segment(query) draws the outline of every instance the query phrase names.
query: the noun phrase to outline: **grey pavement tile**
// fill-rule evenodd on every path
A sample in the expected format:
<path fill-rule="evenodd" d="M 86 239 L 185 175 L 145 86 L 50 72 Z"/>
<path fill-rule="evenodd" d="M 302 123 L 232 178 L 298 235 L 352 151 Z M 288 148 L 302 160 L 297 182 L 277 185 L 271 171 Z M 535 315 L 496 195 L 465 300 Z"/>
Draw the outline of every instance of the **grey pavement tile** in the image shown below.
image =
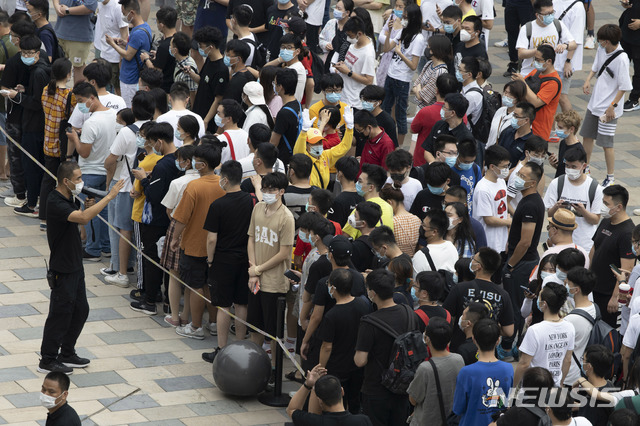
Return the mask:
<path fill-rule="evenodd" d="M 7 423 L 1 416 L 0 419 L 0 424 L 7 424 Z"/>
<path fill-rule="evenodd" d="M 131 330 L 129 331 L 122 331 L 102 333 L 98 333 L 95 335 L 108 344 L 114 344 L 135 343 L 139 342 L 154 341 L 149 335 L 142 331 L 136 330 Z"/>
<path fill-rule="evenodd" d="M 87 298 L 94 298 L 97 296 L 91 292 L 87 290 L 86 292 Z"/>
<path fill-rule="evenodd" d="M 15 236 L 8 228 L 4 227 L 0 227 L 0 238 L 7 237 L 13 237 Z"/>
<path fill-rule="evenodd" d="M 4 318 L 26 316 L 37 315 L 41 313 L 29 304 L 18 304 L 16 305 L 0 306 L 0 318 Z"/>
<path fill-rule="evenodd" d="M 186 376 L 184 377 L 180 377 L 161 379 L 156 379 L 155 381 L 164 391 L 169 392 L 185 390 L 210 388 L 214 386 L 202 376 Z"/>
<path fill-rule="evenodd" d="M 82 374 L 74 375 L 70 376 L 71 381 L 78 387 L 86 387 L 99 386 L 122 383 L 127 383 L 120 375 L 113 371 L 104 371 L 106 372 L 101 372 Z"/>
<path fill-rule="evenodd" d="M 627 150 L 626 153 L 630 154 L 638 158 L 640 158 L 640 150 Z M 636 137 L 637 139 L 637 136 Z"/>
<path fill-rule="evenodd" d="M 43 325 L 38 327 L 28 328 L 24 328 L 9 330 L 11 333 L 15 335 L 18 339 L 23 340 L 27 340 L 38 339 L 42 338 L 43 332 Z"/>
<path fill-rule="evenodd" d="M 26 367 L 14 367 L 12 368 L 4 368 L 0 369 L 0 382 L 17 381 L 21 380 L 37 378 L 35 374 Z"/>
<path fill-rule="evenodd" d="M 177 419 L 169 419 L 171 420 L 166 420 L 152 422 L 154 426 L 184 426 L 184 423 Z M 143 422 L 141 423 L 133 423 L 128 426 L 147 426 L 150 424 L 147 422 Z M 84 426 L 84 422 L 83 425 Z"/>
<path fill-rule="evenodd" d="M 247 410 L 242 407 L 234 400 L 221 400 L 213 402 L 187 404 L 187 407 L 199 416 L 205 416 L 246 412 Z"/>
<path fill-rule="evenodd" d="M 78 356 L 92 360 L 97 358 L 94 354 L 85 348 L 80 348 L 76 347 L 76 353 Z"/>
<path fill-rule="evenodd" d="M 28 393 L 8 395 L 3 396 L 17 408 L 21 408 L 39 406 L 40 402 L 39 398 L 40 392 L 32 392 Z"/>
<path fill-rule="evenodd" d="M 38 251 L 31 247 L 7 247 L 5 248 L 0 248 L 0 259 L 9 259 L 29 257 L 38 257 L 42 255 Z"/>
<path fill-rule="evenodd" d="M 25 280 L 29 280 L 42 279 L 46 278 L 46 267 L 39 268 L 35 268 L 14 269 L 14 272 L 21 276 Z"/>
<path fill-rule="evenodd" d="M 0 355 L 9 355 L 9 352 L 5 350 L 1 345 L 0 347 Z"/>
<path fill-rule="evenodd" d="M 125 358 L 130 362 L 137 368 L 143 368 L 147 367 L 168 365 L 183 364 L 184 362 L 180 359 L 171 353 L 167 352 L 165 353 L 146 354 L 140 355 L 136 355 L 126 356 Z"/>
<path fill-rule="evenodd" d="M 149 317 L 153 320 L 159 325 L 165 328 L 172 327 L 164 321 L 164 314 L 162 315 L 156 315 Z"/>
<path fill-rule="evenodd" d="M 209 333 L 205 331 L 205 340 L 200 340 L 184 337 L 181 341 L 192 349 L 197 350 L 207 350 L 212 351 L 217 345 L 217 340 L 214 336 L 213 339 L 209 338 Z"/>
<path fill-rule="evenodd" d="M 147 395 L 133 395 L 121 400 L 110 406 L 108 405 L 113 403 L 119 399 L 118 397 L 110 398 L 99 399 L 98 401 L 101 403 L 111 411 L 121 411 L 148 408 L 158 407 L 160 405 Z"/>
<path fill-rule="evenodd" d="M 14 292 L 8 288 L 1 283 L 0 284 L 0 294 L 10 294 Z"/>
<path fill-rule="evenodd" d="M 633 134 L 629 133 L 619 133 L 621 134 L 616 133 L 614 138 L 615 142 L 634 142 L 638 140 L 638 135 Z M 635 152 L 633 151 L 625 151 L 628 152 Z"/>
<path fill-rule="evenodd" d="M 14 216 L 14 218 L 19 220 L 22 224 L 27 225 L 38 225 L 38 221 L 32 218 L 29 218 L 21 216 Z"/>
<path fill-rule="evenodd" d="M 104 321 L 118 319 L 123 319 L 124 317 L 118 312 L 112 308 L 100 308 L 98 309 L 91 309 L 88 317 L 87 322 L 94 321 Z"/>

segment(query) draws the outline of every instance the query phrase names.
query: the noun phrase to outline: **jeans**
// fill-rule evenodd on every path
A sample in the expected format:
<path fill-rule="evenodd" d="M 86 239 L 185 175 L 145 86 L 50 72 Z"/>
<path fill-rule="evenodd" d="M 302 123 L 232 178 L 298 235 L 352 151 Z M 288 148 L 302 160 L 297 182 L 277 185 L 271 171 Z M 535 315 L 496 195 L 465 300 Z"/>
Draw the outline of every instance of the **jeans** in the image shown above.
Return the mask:
<path fill-rule="evenodd" d="M 119 242 L 120 238 L 118 234 L 113 230 L 109 227 L 109 241 L 111 249 L 110 269 L 115 271 L 119 271 Z M 109 223 L 113 225 L 113 219 L 116 213 L 116 204 L 114 199 L 108 205 L 107 212 L 108 210 L 108 218 L 110 218 Z M 133 267 L 135 260 L 135 250 L 131 249 L 131 255 L 129 260 L 128 267 Z M 112 180 L 109 186 L 110 190 L 117 182 L 117 180 Z"/>
<path fill-rule="evenodd" d="M 385 83 L 385 97 L 381 107 L 388 113 L 390 113 L 394 104 L 395 104 L 395 115 L 397 126 L 397 131 L 399 135 L 407 135 L 407 119 L 406 112 L 408 104 L 408 99 L 410 87 L 410 82 L 406 82 L 395 79 L 391 77 L 387 76 Z"/>
<path fill-rule="evenodd" d="M 22 159 L 22 151 L 13 143 L 9 141 L 8 146 L 8 156 L 11 176 L 10 177 L 10 181 L 14 192 L 19 199 L 24 199 L 26 194 L 26 189 Z M 22 133 L 19 127 L 11 124 L 8 124 L 6 128 L 7 132 L 11 138 L 13 138 L 16 142 L 21 143 Z"/>
<path fill-rule="evenodd" d="M 56 181 L 47 173 L 43 173 L 43 176 L 41 184 L 40 196 L 39 219 L 45 222 L 46 218 L 47 209 L 46 207 L 48 194 L 56 188 Z M 54 176 L 57 175 L 58 166 L 60 165 L 60 157 L 53 157 L 45 155 L 44 158 L 44 164 L 47 170 L 49 170 Z"/>
<path fill-rule="evenodd" d="M 107 253 L 111 251 L 109 240 L 109 231 L 107 225 L 97 217 L 91 220 L 89 224 L 85 225 L 86 237 L 86 242 L 85 251 L 93 256 L 100 256 L 102 251 Z M 82 178 L 86 186 L 94 189 L 105 190 L 106 186 L 106 175 L 83 174 Z M 108 219 L 108 212 L 106 207 L 98 214 L 107 221 Z M 88 197 L 82 193 L 79 197 L 84 201 Z"/>
<path fill-rule="evenodd" d="M 44 327 L 41 351 L 43 363 L 49 363 L 57 358 L 59 350 L 62 357 L 69 357 L 75 355 L 75 345 L 89 314 L 89 305 L 87 300 L 84 276 L 84 270 L 68 274 L 58 274 L 56 278 L 56 285 L 51 291 L 49 312 Z"/>
<path fill-rule="evenodd" d="M 520 309 L 524 299 L 524 290 L 519 286 L 527 286 L 529 281 L 529 277 L 532 271 L 539 262 L 539 259 L 528 261 L 519 261 L 510 273 L 507 268 L 508 261 L 504 266 L 502 280 L 503 287 L 510 295 L 514 318 L 514 334 L 510 339 L 509 337 L 503 338 L 502 347 L 509 350 L 517 333 L 519 333 L 519 340 L 522 340 L 522 332 L 524 325 L 524 319 L 521 314 Z"/>
<path fill-rule="evenodd" d="M 41 187 L 42 179 L 44 173 L 41 167 L 24 153 L 22 153 L 22 162 L 24 170 L 24 175 L 27 191 L 27 205 L 33 209 L 37 205 Z M 43 144 L 44 138 L 44 133 L 33 133 L 25 132 L 22 136 L 22 146 L 40 163 L 44 162 Z"/>
<path fill-rule="evenodd" d="M 163 271 L 154 265 L 144 257 L 142 262 L 144 269 L 144 287 L 146 302 L 148 304 L 155 305 L 157 295 L 163 283 Z M 140 234 L 142 243 L 143 253 L 155 261 L 159 262 L 157 242 L 160 238 L 166 235 L 167 228 L 148 225 L 140 223 Z"/>
<path fill-rule="evenodd" d="M 520 28 L 522 26 L 536 18 L 532 4 L 528 2 L 525 4 L 512 4 L 508 0 L 505 9 L 505 17 L 509 17 L 509 19 L 505 19 L 505 28 L 507 33 L 509 54 L 510 62 L 518 62 L 518 56 L 516 48 L 516 44 Z"/>
<path fill-rule="evenodd" d="M 374 426 L 402 425 L 406 423 L 407 418 L 409 414 L 409 401 L 406 395 L 397 395 L 391 394 L 383 396 L 362 394 L 362 404 L 364 414 L 368 416 Z"/>

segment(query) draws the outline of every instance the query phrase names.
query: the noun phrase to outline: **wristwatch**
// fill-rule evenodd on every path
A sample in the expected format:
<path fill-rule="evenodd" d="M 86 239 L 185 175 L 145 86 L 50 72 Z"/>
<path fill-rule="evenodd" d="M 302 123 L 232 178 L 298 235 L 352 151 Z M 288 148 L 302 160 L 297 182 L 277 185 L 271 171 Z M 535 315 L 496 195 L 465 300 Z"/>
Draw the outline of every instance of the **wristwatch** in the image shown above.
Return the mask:
<path fill-rule="evenodd" d="M 68 6 L 65 10 L 65 14 L 68 15 L 70 15 L 70 10 Z"/>
<path fill-rule="evenodd" d="M 346 75 L 349 77 L 352 77 L 353 73 L 353 71 L 348 71 L 350 72 Z"/>
<path fill-rule="evenodd" d="M 611 106 L 613 106 L 615 109 L 618 105 L 618 103 L 613 103 L 612 101 Z"/>
<path fill-rule="evenodd" d="M 567 63 L 571 63 L 571 59 L 570 58 L 566 58 L 565 62 Z"/>

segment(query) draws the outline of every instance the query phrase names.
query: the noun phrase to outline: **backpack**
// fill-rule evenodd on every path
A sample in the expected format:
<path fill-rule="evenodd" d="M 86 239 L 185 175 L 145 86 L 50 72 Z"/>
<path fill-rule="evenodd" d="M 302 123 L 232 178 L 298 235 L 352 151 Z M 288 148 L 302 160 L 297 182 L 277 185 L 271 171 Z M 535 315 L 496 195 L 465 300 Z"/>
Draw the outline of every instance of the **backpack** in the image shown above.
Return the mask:
<path fill-rule="evenodd" d="M 572 7 L 578 3 L 583 3 L 582 0 L 576 0 L 568 6 L 562 13 L 558 18 L 558 21 L 561 21 L 569 11 Z M 560 35 L 561 31 L 561 29 L 559 32 Z M 557 26 L 556 28 L 558 28 Z"/>
<path fill-rule="evenodd" d="M 605 69 L 611 78 L 615 78 L 613 71 L 608 67 L 611 62 L 616 58 L 623 53 L 624 53 L 624 50 L 619 50 L 615 52 L 603 63 L 597 75 L 598 79 L 602 74 L 605 71 Z"/>
<path fill-rule="evenodd" d="M 133 167 L 129 164 L 128 159 L 126 155 L 121 156 L 124 160 L 130 175 L 131 183 L 134 184 L 135 182 L 135 178 L 132 172 L 132 168 L 138 167 L 135 163 L 135 159 Z M 131 124 L 126 126 L 128 128 L 137 136 L 139 131 L 140 130 L 138 126 L 134 124 Z M 138 148 L 136 154 L 136 159 L 139 153 L 144 151 L 144 149 Z"/>
<path fill-rule="evenodd" d="M 485 144 L 489 135 L 492 121 L 496 111 L 501 107 L 501 97 L 499 93 L 494 91 L 490 88 L 484 88 L 484 89 L 473 87 L 469 91 L 474 91 L 480 93 L 482 96 L 482 109 L 481 114 L 475 124 L 472 124 L 472 116 L 468 117 L 473 136 L 483 144 Z"/>
<path fill-rule="evenodd" d="M 377 269 L 381 267 L 381 262 L 376 253 L 370 241 L 369 240 L 368 236 L 361 236 L 352 242 L 354 246 L 357 241 L 365 245 L 371 251 L 372 255 L 372 259 L 371 264 L 367 269 L 371 269 L 373 270 Z"/>
<path fill-rule="evenodd" d="M 596 191 L 598 186 L 598 184 L 593 178 L 592 180 L 588 191 L 589 201 L 590 205 L 592 205 L 594 200 Z M 560 201 L 563 190 L 565 182 L 565 181 L 564 177 L 563 179 L 558 179 L 557 189 L 557 193 L 558 201 L 559 199 Z"/>
<path fill-rule="evenodd" d="M 42 27 L 37 30 L 36 34 L 39 38 L 41 33 L 45 30 L 52 34 L 54 41 L 54 48 L 52 53 L 52 57 L 51 64 L 57 59 L 66 57 L 65 53 L 60 44 L 56 34 L 51 29 L 46 27 Z"/>
<path fill-rule="evenodd" d="M 417 318 L 412 309 L 405 305 L 401 305 L 405 312 L 407 319 L 407 326 L 410 330 L 400 335 L 387 324 L 379 319 L 370 315 L 364 316 L 361 320 L 374 326 L 389 335 L 394 339 L 390 355 L 388 367 L 383 367 L 381 383 L 386 389 L 395 394 L 402 395 L 407 395 L 407 390 L 414 377 L 416 370 L 420 364 L 428 355 L 427 347 L 424 342 L 422 333 L 417 330 Z"/>
<path fill-rule="evenodd" d="M 314 93 L 318 94 L 321 93 L 321 77 L 325 74 L 325 70 L 324 63 L 318 54 L 310 50 L 309 53 L 311 57 L 311 69 L 313 74 L 314 86 Z"/>
<path fill-rule="evenodd" d="M 562 31 L 562 26 L 559 19 L 554 19 L 553 23 L 555 27 L 558 34 L 558 41 L 562 40 L 561 39 Z M 531 38 L 532 34 L 532 21 L 526 23 L 525 28 L 526 26 L 526 36 L 529 43 L 530 43 Z M 566 11 L 562 14 L 560 19 L 561 19 L 565 16 L 564 15 L 573 4 L 572 5 L 568 7 Z"/>
<path fill-rule="evenodd" d="M 622 360 L 620 352 L 621 347 L 620 343 L 621 339 L 619 332 L 601 319 L 600 311 L 598 306 L 594 304 L 596 311 L 596 317 L 595 319 L 584 310 L 577 308 L 571 311 L 569 315 L 573 314 L 578 315 L 588 320 L 593 326 L 588 340 L 587 347 L 596 344 L 601 344 L 611 351 L 614 356 L 614 361 L 609 372 L 605 376 L 606 379 L 611 379 L 620 378 L 620 374 L 622 369 Z M 573 359 L 580 368 L 581 364 L 574 352 Z"/>
<path fill-rule="evenodd" d="M 297 117 L 298 125 L 296 140 L 299 135 L 302 129 L 303 118 L 302 115 L 302 108 L 300 102 L 298 102 L 300 111 L 299 113 L 295 112 L 295 110 L 290 107 L 285 107 L 282 109 L 290 111 Z M 282 134 L 282 137 L 289 152 L 290 153 L 292 153 L 292 146 L 284 134 Z M 293 141 L 294 143 L 295 145 L 295 141 Z"/>
<path fill-rule="evenodd" d="M 138 70 L 138 71 L 142 71 L 144 68 L 144 64 L 141 63 L 139 57 L 140 53 L 145 49 L 139 49 L 134 56 L 135 59 L 137 64 Z M 149 41 L 150 45 L 149 50 L 153 44 L 153 38 L 147 29 L 143 27 L 139 28 L 147 34 Z"/>
<path fill-rule="evenodd" d="M 443 279 L 444 283 L 444 291 L 442 296 L 439 301 L 443 302 L 449 294 L 451 289 L 455 284 L 453 280 L 453 273 L 449 271 L 442 269 L 437 270 L 429 251 L 428 247 L 424 246 L 421 251 L 425 256 L 427 260 L 432 271 L 436 271 L 440 274 Z"/>
<path fill-rule="evenodd" d="M 546 81 L 555 81 L 557 85 L 557 89 L 556 93 L 553 98 L 555 99 L 560 93 L 562 87 L 561 82 L 557 77 L 549 76 L 544 77 L 540 77 L 540 71 L 536 71 L 535 74 L 530 76 L 525 79 L 525 82 L 533 92 L 537 94 L 541 88 L 542 84 Z M 538 111 L 541 107 L 540 107 L 535 109 Z"/>
<path fill-rule="evenodd" d="M 546 413 L 542 408 L 535 406 L 528 406 L 523 408 L 525 408 L 525 409 L 539 418 L 537 425 L 540 426 L 552 426 L 552 422 L 548 415 Z"/>
<path fill-rule="evenodd" d="M 251 39 L 244 39 L 240 40 L 253 46 L 254 50 L 253 60 L 251 66 L 256 69 L 260 69 L 266 64 L 267 50 L 266 46 L 263 44 Z"/>
<path fill-rule="evenodd" d="M 417 308 L 414 312 L 418 315 L 425 325 L 425 327 L 428 326 L 429 321 L 430 319 L 426 313 L 422 310 Z M 448 310 L 445 309 L 446 313 L 446 321 L 451 324 L 451 315 Z"/>

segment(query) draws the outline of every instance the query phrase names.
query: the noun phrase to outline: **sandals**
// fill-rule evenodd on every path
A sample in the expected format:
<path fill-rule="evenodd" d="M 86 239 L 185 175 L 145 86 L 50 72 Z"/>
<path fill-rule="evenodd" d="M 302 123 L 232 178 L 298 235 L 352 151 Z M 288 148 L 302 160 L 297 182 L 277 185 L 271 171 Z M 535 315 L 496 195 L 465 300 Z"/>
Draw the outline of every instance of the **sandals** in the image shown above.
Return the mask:
<path fill-rule="evenodd" d="M 285 375 L 285 378 L 289 380 L 294 382 L 301 383 L 301 384 L 305 382 L 305 379 L 303 378 L 297 378 L 296 376 L 297 370 L 293 370 Z"/>

